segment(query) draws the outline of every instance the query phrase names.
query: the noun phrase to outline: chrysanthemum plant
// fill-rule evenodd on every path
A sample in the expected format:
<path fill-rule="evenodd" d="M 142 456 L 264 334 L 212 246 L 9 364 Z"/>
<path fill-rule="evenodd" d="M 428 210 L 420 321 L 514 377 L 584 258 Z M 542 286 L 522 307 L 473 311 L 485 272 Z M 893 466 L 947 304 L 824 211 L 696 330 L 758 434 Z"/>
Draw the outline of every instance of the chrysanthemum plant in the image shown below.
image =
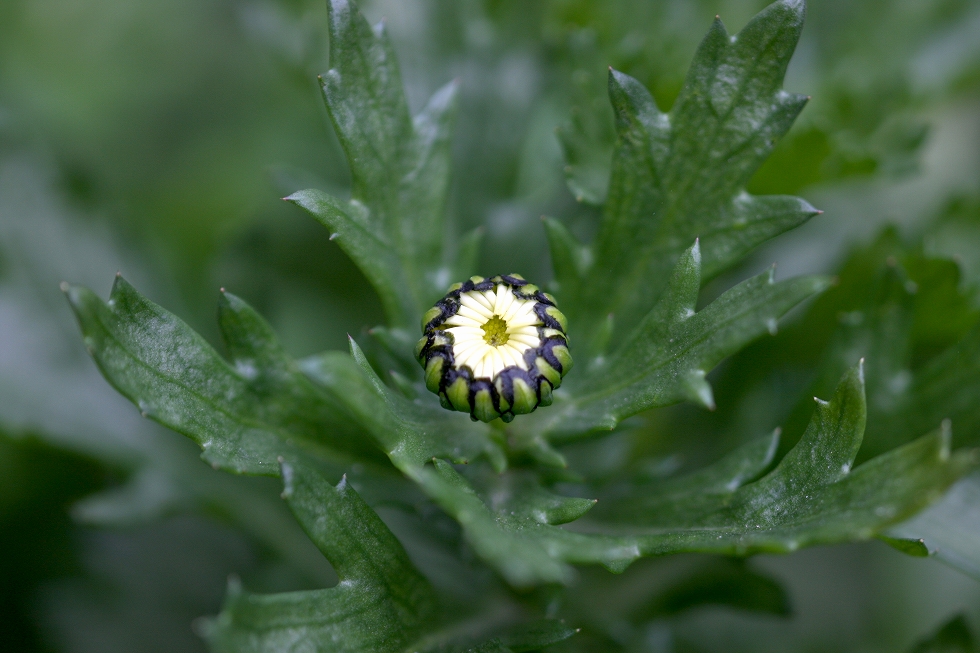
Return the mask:
<path fill-rule="evenodd" d="M 968 455 L 951 451 L 943 428 L 852 468 L 866 426 L 863 366 L 856 359 L 828 400 L 817 399 L 809 425 L 796 445 L 777 461 L 779 432 L 746 443 L 715 463 L 683 476 L 654 481 L 631 472 L 625 460 L 598 480 L 566 463 L 569 444 L 606 437 L 630 416 L 685 400 L 715 408 L 707 374 L 725 358 L 775 329 L 780 316 L 830 284 L 823 276 L 775 281 L 773 269 L 743 281 L 696 311 L 701 284 L 740 261 L 755 247 L 820 213 L 798 197 L 749 195 L 743 188 L 805 105 L 807 98 L 781 89 L 785 71 L 803 26 L 804 1 L 782 0 L 765 9 L 734 37 L 716 20 L 698 49 L 682 90 L 670 112 L 664 114 L 640 82 L 618 71 L 608 74 L 617 138 L 599 233 L 592 244 L 579 243 L 558 219 L 544 220 L 555 275 L 547 293 L 514 270 L 475 270 L 481 232 L 451 239 L 444 219 L 457 84 L 441 88 L 415 118 L 409 114 L 394 53 L 382 26 L 372 29 L 349 0 L 328 2 L 331 69 L 320 78 L 327 108 L 350 165 L 353 183 L 349 201 L 310 189 L 285 198 L 314 215 L 372 283 L 388 320 L 349 348 L 295 361 L 285 354 L 267 323 L 240 298 L 221 292 L 218 317 L 228 356 L 224 358 L 188 326 L 117 277 L 108 303 L 82 287 L 66 288 L 89 350 L 109 382 L 138 406 L 142 414 L 196 441 L 215 470 L 282 477 L 285 501 L 341 579 L 337 587 L 264 596 L 231 586 L 223 611 L 204 630 L 217 651 L 527 651 L 562 642 L 572 649 L 595 625 L 564 609 L 563 593 L 583 591 L 574 565 L 600 565 L 618 574 L 640 557 L 695 552 L 743 556 L 874 537 L 935 499 L 974 464 Z M 412 558 L 371 506 L 399 505 L 417 516 L 414 528 L 439 552 Z M 439 574 L 438 556 L 459 572 Z M 751 573 L 737 565 L 724 573 Z"/>

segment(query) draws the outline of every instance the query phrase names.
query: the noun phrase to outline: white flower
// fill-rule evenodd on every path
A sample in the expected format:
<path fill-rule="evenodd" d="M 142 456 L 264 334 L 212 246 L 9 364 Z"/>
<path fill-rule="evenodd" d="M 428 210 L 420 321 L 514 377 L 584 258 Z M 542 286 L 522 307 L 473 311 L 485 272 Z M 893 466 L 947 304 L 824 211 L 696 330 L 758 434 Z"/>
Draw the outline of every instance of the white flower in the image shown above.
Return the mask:
<path fill-rule="evenodd" d="M 559 387 L 562 377 L 571 369 L 572 360 L 568 350 L 565 318 L 555 305 L 554 298 L 526 281 L 518 274 L 490 278 L 474 277 L 464 283 L 453 285 L 446 296 L 427 312 L 422 321 L 423 335 L 416 348 L 416 356 L 424 369 L 427 389 L 439 395 L 443 407 L 470 413 L 473 420 L 490 421 L 499 417 L 508 423 L 518 414 L 524 414 L 551 403 L 553 389 Z"/>
<path fill-rule="evenodd" d="M 473 291 L 461 295 L 459 311 L 446 321 L 444 330 L 454 336 L 453 352 L 457 368 L 466 365 L 472 369 L 475 377 L 492 378 L 509 366 L 516 366 L 528 371 L 529 365 L 524 359 L 525 352 L 542 344 L 536 328 L 542 325 L 541 319 L 533 312 L 537 301 L 517 298 L 510 286 L 500 285 L 493 290 Z"/>

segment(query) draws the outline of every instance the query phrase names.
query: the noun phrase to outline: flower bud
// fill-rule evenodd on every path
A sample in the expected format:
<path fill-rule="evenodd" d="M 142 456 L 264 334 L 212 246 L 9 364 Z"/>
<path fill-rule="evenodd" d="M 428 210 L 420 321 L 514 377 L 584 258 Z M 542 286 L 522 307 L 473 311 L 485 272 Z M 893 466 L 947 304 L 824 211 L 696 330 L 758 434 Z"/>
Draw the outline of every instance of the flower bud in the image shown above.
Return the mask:
<path fill-rule="evenodd" d="M 554 298 L 526 281 L 518 274 L 485 278 L 477 276 L 451 286 L 446 296 L 424 315 L 422 324 L 423 336 L 416 347 L 416 355 L 425 372 L 426 387 L 438 395 L 444 408 L 469 413 L 472 419 L 487 422 L 497 418 L 509 423 L 516 415 L 530 413 L 540 405 L 550 405 L 553 391 L 573 366 L 568 344 L 566 317 L 556 308 Z"/>

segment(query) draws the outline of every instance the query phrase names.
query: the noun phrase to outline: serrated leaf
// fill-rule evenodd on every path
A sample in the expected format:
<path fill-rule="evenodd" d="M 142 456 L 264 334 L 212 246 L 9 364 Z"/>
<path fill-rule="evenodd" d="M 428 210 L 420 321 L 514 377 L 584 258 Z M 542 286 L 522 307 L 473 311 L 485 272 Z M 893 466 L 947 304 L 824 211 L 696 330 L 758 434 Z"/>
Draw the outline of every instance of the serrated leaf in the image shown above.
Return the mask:
<path fill-rule="evenodd" d="M 403 325 L 410 315 L 417 310 L 410 295 L 399 291 L 404 275 L 397 253 L 389 239 L 378 227 L 366 224 L 365 215 L 367 211 L 363 206 L 352 203 L 345 203 L 324 192 L 314 189 L 309 189 L 292 194 L 285 198 L 306 210 L 318 221 L 331 231 L 331 237 L 358 266 L 378 293 L 390 322 Z"/>
<path fill-rule="evenodd" d="M 541 521 L 534 502 L 509 500 L 507 476 L 486 475 L 465 477 L 442 460 L 424 469 L 418 480 L 428 495 L 461 524 L 474 550 L 515 585 L 571 580 L 570 563 L 597 563 L 620 572 L 638 557 L 684 552 L 717 553 L 743 555 L 759 552 L 789 552 L 804 546 L 867 539 L 937 500 L 945 489 L 978 464 L 971 452 L 949 452 L 949 431 L 938 431 L 851 469 L 863 435 L 866 408 L 862 376 L 859 366 L 846 374 L 830 402 L 819 401 L 804 438 L 769 473 L 753 481 L 768 465 L 775 448 L 774 437 L 753 443 L 715 465 L 660 487 L 614 487 L 599 497 L 599 504 L 569 530 Z M 526 487 L 520 494 L 531 496 Z"/>
<path fill-rule="evenodd" d="M 599 429 L 612 429 L 624 418 L 650 408 L 689 399 L 712 409 L 714 404 L 711 389 L 704 377 L 721 361 L 764 333 L 774 331 L 777 319 L 797 304 L 827 287 L 830 281 L 822 277 L 802 277 L 776 283 L 771 269 L 734 287 L 699 312 L 695 311 L 701 277 L 700 247 L 696 243 L 680 257 L 667 288 L 659 301 L 615 354 L 592 372 L 591 378 L 569 379 L 567 391 L 572 397 L 549 411 L 538 428 L 554 440 L 575 438 Z"/>
<path fill-rule="evenodd" d="M 340 582 L 333 588 L 272 594 L 245 593 L 236 581 L 231 584 L 221 614 L 204 625 L 205 635 L 214 651 L 254 652 L 292 650 L 326 650 L 350 653 L 360 652 L 411 651 L 434 653 L 461 653 L 475 651 L 515 652 L 537 650 L 572 636 L 576 632 L 561 621 L 551 620 L 514 624 L 513 619 L 471 623 L 462 629 L 457 622 L 462 615 L 444 610 L 430 584 L 413 566 L 401 544 L 345 479 L 333 487 L 315 467 L 300 458 L 282 462 L 283 494 L 298 521 L 335 570 Z"/>
<path fill-rule="evenodd" d="M 299 462 L 284 462 L 281 469 L 285 487 L 283 495 L 301 525 L 337 572 L 340 582 L 334 588 L 267 595 L 245 593 L 236 585 L 231 585 L 222 613 L 205 628 L 212 650 L 237 652 L 329 649 L 340 653 L 402 651 L 423 633 L 436 614 L 436 597 L 428 583 L 415 569 L 401 545 L 380 519 L 343 479 L 335 488 L 314 470 Z"/>
<path fill-rule="evenodd" d="M 594 245 L 594 262 L 579 304 L 569 307 L 588 350 L 602 316 L 615 313 L 618 334 L 628 333 L 654 303 L 667 282 L 670 264 L 695 237 L 702 237 L 706 276 L 712 276 L 742 258 L 752 247 L 807 220 L 818 212 L 801 199 L 786 197 L 752 197 L 743 188 L 802 109 L 807 98 L 780 90 L 785 71 L 802 29 L 804 4 L 801 0 L 780 0 L 762 11 L 737 35 L 731 38 L 717 19 L 699 47 L 680 95 L 668 115 L 660 111 L 648 91 L 637 81 L 615 70 L 610 73 L 609 88 L 616 119 L 617 141 L 601 230 Z"/>
<path fill-rule="evenodd" d="M 540 521 L 534 506 L 525 502 L 521 510 L 508 506 L 495 510 L 488 506 L 468 481 L 446 462 L 436 459 L 434 466 L 422 469 L 417 479 L 429 496 L 443 509 L 459 522 L 475 552 L 514 585 L 521 587 L 541 583 L 570 583 L 575 574 L 567 562 L 600 562 L 614 567 L 623 557 L 632 561 L 637 555 L 635 550 L 622 551 L 616 543 L 569 532 Z"/>
<path fill-rule="evenodd" d="M 302 191 L 287 198 L 307 210 L 334 233 L 339 244 L 366 275 L 382 299 L 390 326 L 413 326 L 425 305 L 435 299 L 451 280 L 446 279 L 452 271 L 445 253 L 443 223 L 450 171 L 450 136 L 455 115 L 457 83 L 451 82 L 435 93 L 422 111 L 414 119 L 410 118 L 396 58 L 382 23 L 373 29 L 349 0 L 329 0 L 328 5 L 331 69 L 320 77 L 327 108 L 351 169 L 353 194 L 347 203 L 315 190 Z"/>
<path fill-rule="evenodd" d="M 905 250 L 893 229 L 884 231 L 872 246 L 853 254 L 840 273 L 840 286 L 815 303 L 807 322 L 822 322 L 831 327 L 811 392 L 823 393 L 855 357 L 865 357 L 871 419 L 862 458 L 871 456 L 908 441 L 947 418 L 954 418 L 955 435 L 959 444 L 975 444 L 980 415 L 970 398 L 980 384 L 980 367 L 971 364 L 980 346 L 980 329 L 976 329 L 977 315 L 957 291 L 959 275 L 953 262 L 927 258 Z M 791 429 L 806 409 L 800 404 L 788 423 Z"/>
<path fill-rule="evenodd" d="M 232 362 L 225 361 L 208 343 L 183 322 L 141 295 L 120 276 L 116 278 L 108 304 L 103 302 L 87 289 L 67 286 L 66 293 L 81 327 L 85 344 L 108 381 L 139 408 L 144 415 L 196 441 L 204 450 L 203 457 L 212 465 L 240 473 L 278 475 L 277 457 L 293 448 L 291 441 L 330 450 L 332 456 L 377 459 L 337 399 L 318 390 L 282 352 L 264 321 L 237 297 L 222 293 L 219 317 L 222 333 L 231 346 Z"/>
<path fill-rule="evenodd" d="M 820 320 L 822 316 L 839 316 L 821 360 L 814 388 L 819 392 L 830 376 L 838 373 L 848 359 L 860 354 L 868 357 L 869 419 L 863 458 L 906 443 L 928 428 L 947 419 L 956 444 L 977 446 L 980 409 L 975 399 L 980 388 L 980 327 L 975 326 L 976 314 L 959 290 L 959 274 L 954 263 L 907 251 L 893 229 L 884 231 L 872 246 L 854 253 L 842 269 L 840 286 L 817 302 L 809 320 Z M 904 540 L 896 547 L 912 555 L 932 554 L 971 575 L 980 575 L 980 559 L 976 554 L 980 537 L 980 518 L 975 518 L 971 502 L 978 499 L 973 476 L 953 486 L 946 498 L 913 519 L 888 531 L 888 536 Z M 939 350 L 937 355 L 922 362 L 915 361 Z M 956 343 L 942 350 L 951 341 Z"/>
<path fill-rule="evenodd" d="M 792 550 L 802 545 L 839 538 L 866 538 L 937 500 L 942 491 L 975 465 L 969 452 L 949 453 L 949 432 L 941 430 L 851 469 L 861 441 L 866 411 L 863 383 L 859 366 L 846 373 L 830 403 L 817 400 L 817 409 L 803 438 L 769 474 L 732 492 L 720 503 L 707 498 L 701 508 L 690 507 L 679 523 L 696 542 L 701 538 L 693 524 L 709 529 L 718 540 L 728 540 L 735 550 Z M 657 511 L 644 515 L 642 509 L 617 519 L 617 523 L 662 527 L 671 525 Z"/>
<path fill-rule="evenodd" d="M 466 462 L 484 454 L 502 469 L 506 464 L 502 452 L 488 437 L 486 425 L 474 423 L 460 415 L 442 409 L 429 394 L 426 402 L 410 401 L 387 387 L 371 367 L 357 343 L 350 338 L 351 356 L 360 373 L 359 377 L 369 391 L 355 393 L 349 392 L 349 381 L 333 372 L 333 355 L 329 353 L 309 358 L 302 363 L 303 370 L 323 388 L 343 396 L 348 411 L 389 457 L 390 461 L 410 478 L 433 457 L 446 457 L 459 462 Z"/>
<path fill-rule="evenodd" d="M 382 451 L 399 465 L 419 466 L 436 455 L 462 461 L 498 449 L 486 439 L 486 428 L 440 409 L 433 401 L 419 406 L 392 394 L 378 379 L 354 344 L 358 360 L 340 352 L 328 352 L 298 363 L 282 351 L 268 325 L 245 302 L 229 293 L 222 293 L 218 320 L 232 363 L 227 362 L 185 323 L 143 297 L 119 276 L 107 305 L 85 288 L 70 288 L 66 291 L 81 325 L 87 346 L 106 378 L 149 417 L 191 438 L 204 449 L 204 458 L 214 466 L 241 473 L 278 474 L 278 458 L 300 447 L 332 461 L 361 461 L 377 467 Z M 388 407 L 392 402 L 403 410 L 396 414 Z"/>

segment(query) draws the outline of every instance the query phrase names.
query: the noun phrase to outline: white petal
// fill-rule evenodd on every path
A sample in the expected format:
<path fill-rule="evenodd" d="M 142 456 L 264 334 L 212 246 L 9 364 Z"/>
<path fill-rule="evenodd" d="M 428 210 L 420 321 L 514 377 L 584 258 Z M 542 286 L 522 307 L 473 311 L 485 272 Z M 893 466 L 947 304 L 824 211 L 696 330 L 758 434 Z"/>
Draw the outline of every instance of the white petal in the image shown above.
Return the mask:
<path fill-rule="evenodd" d="M 512 303 L 514 298 L 513 294 L 509 287 L 501 285 L 497 287 L 496 300 L 494 306 L 494 314 L 504 317 L 506 311 Z"/>
<path fill-rule="evenodd" d="M 490 319 L 493 314 L 484 303 L 476 298 L 477 293 L 465 293 L 460 296 L 460 301 L 461 305 L 460 312 L 462 312 L 464 307 L 472 310 L 476 315 L 481 316 L 486 320 Z"/>
<path fill-rule="evenodd" d="M 478 378 L 485 376 L 485 359 L 486 358 L 482 357 L 474 361 L 471 365 L 473 369 L 474 376 Z"/>
<path fill-rule="evenodd" d="M 531 348 L 515 347 L 514 346 L 514 350 L 517 356 L 519 362 L 519 366 L 523 369 L 528 370 L 529 366 L 524 357 L 524 353 Z"/>
<path fill-rule="evenodd" d="M 472 294 L 474 301 L 477 301 L 484 308 L 486 313 L 492 317 L 493 313 L 493 309 L 495 302 L 495 294 L 493 290 L 487 291 L 474 291 Z"/>
<path fill-rule="evenodd" d="M 486 343 L 481 340 L 477 340 L 469 339 L 471 340 L 466 340 L 456 343 L 453 348 L 454 355 L 458 355 L 474 350 L 482 350 L 482 348 L 487 346 Z"/>
<path fill-rule="evenodd" d="M 467 306 L 461 306 L 456 315 L 449 319 L 460 318 L 472 321 L 480 325 L 487 321 L 488 317 Z"/>
<path fill-rule="evenodd" d="M 482 328 L 477 326 L 464 325 L 460 326 L 456 326 L 445 329 L 447 331 L 453 333 L 454 337 L 464 337 L 477 338 L 482 340 L 485 334 Z"/>
<path fill-rule="evenodd" d="M 505 364 L 499 348 L 497 347 L 492 347 L 490 354 L 490 360 L 491 364 L 488 374 L 491 378 L 504 369 Z"/>
<path fill-rule="evenodd" d="M 515 334 L 510 336 L 508 343 L 512 342 L 523 345 L 526 347 L 533 348 L 540 345 L 540 339 L 536 336 L 531 336 L 522 333 L 520 334 Z"/>
<path fill-rule="evenodd" d="M 524 367 L 522 357 L 517 349 L 508 343 L 508 344 L 499 348 L 501 354 L 504 359 L 506 366 L 513 366 Z"/>
<path fill-rule="evenodd" d="M 529 325 L 519 326 L 509 330 L 509 335 L 521 335 L 535 338 L 539 338 L 538 329 L 540 327 Z"/>
<path fill-rule="evenodd" d="M 488 298 L 485 293 L 489 292 L 493 294 L 493 291 L 472 291 L 467 294 L 477 301 L 492 314 L 493 313 L 494 301 L 493 297 Z"/>
<path fill-rule="evenodd" d="M 484 367 L 482 376 L 492 378 L 494 374 L 495 363 L 494 356 L 496 349 L 490 346 L 484 357 L 483 362 Z"/>
<path fill-rule="evenodd" d="M 479 347 L 485 343 L 473 341 L 466 341 L 462 342 L 457 342 L 453 347 L 453 354 L 458 359 L 467 355 L 472 349 Z"/>
<path fill-rule="evenodd" d="M 537 337 L 540 327 L 536 325 L 515 325 L 511 330 L 513 334 L 518 335 L 526 335 L 533 336 Z"/>
<path fill-rule="evenodd" d="M 538 316 L 535 314 L 534 309 L 536 302 L 528 300 L 519 303 L 516 310 L 512 311 L 508 317 L 509 320 L 518 321 L 524 321 L 528 319 L 539 320 Z"/>
<path fill-rule="evenodd" d="M 457 366 L 463 365 L 475 355 L 476 355 L 479 350 L 480 345 L 475 343 L 467 343 L 460 346 L 454 346 L 453 353 Z"/>
<path fill-rule="evenodd" d="M 521 329 L 531 327 L 535 327 L 541 325 L 541 320 L 535 315 L 530 316 L 520 316 L 517 318 L 507 320 L 508 328 L 508 333 L 515 332 Z"/>
<path fill-rule="evenodd" d="M 527 302 L 518 298 L 511 293 L 512 301 L 508 303 L 508 304 L 503 312 L 499 313 L 503 319 L 508 321 L 521 314 L 523 310 L 524 306 Z"/>
<path fill-rule="evenodd" d="M 470 339 L 458 339 L 453 346 L 453 354 L 458 357 L 461 353 L 473 347 L 485 344 L 481 341 L 477 341 Z"/>

